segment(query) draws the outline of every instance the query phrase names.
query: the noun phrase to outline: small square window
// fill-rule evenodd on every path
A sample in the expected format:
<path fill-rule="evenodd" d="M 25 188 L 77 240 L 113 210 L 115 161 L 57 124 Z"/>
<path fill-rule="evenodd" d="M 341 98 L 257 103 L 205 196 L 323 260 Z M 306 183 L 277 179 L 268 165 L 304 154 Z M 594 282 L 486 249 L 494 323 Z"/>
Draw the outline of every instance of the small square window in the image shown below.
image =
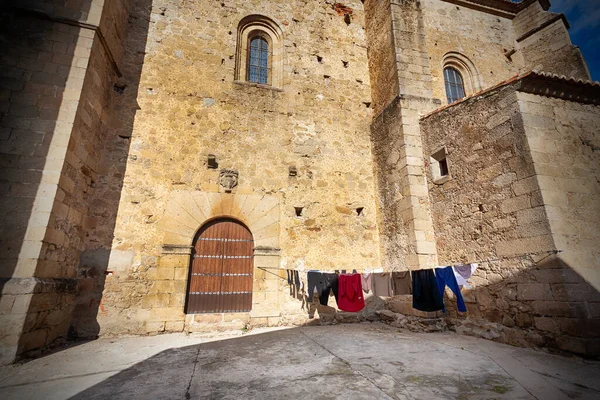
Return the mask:
<path fill-rule="evenodd" d="M 447 160 L 444 158 L 438 161 L 439 165 L 440 173 L 441 176 L 447 176 L 448 174 L 448 167 Z"/>
<path fill-rule="evenodd" d="M 441 184 L 451 179 L 448 161 L 445 148 L 441 148 L 430 156 L 430 166 L 433 182 L 437 184 Z"/>

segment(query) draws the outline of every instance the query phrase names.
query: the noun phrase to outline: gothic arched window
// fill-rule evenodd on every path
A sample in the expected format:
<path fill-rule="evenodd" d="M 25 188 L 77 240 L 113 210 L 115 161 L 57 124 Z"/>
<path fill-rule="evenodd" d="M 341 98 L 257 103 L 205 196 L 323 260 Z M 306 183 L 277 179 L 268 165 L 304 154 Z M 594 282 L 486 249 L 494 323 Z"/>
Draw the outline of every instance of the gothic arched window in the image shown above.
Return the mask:
<path fill-rule="evenodd" d="M 247 79 L 248 81 L 262 84 L 269 84 L 269 42 L 261 35 L 257 35 L 250 39 L 250 43 L 248 55 L 248 74 Z"/>
<path fill-rule="evenodd" d="M 446 67 L 444 70 L 444 79 L 446 91 L 447 99 L 449 104 L 461 99 L 465 97 L 465 91 L 464 86 L 463 79 L 460 73 L 455 69 L 451 67 Z"/>
<path fill-rule="evenodd" d="M 261 85 L 268 85 L 271 89 L 281 90 L 283 86 L 284 66 L 283 33 L 278 24 L 269 18 L 261 15 L 248 15 L 239 22 L 238 29 L 235 76 L 234 80 L 240 83 L 245 82 Z"/>

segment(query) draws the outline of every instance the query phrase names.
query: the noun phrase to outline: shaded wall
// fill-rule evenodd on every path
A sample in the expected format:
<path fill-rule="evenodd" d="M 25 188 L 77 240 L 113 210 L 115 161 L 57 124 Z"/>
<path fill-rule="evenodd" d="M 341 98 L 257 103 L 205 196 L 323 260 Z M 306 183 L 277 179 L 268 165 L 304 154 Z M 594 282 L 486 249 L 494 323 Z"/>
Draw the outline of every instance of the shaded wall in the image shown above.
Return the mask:
<path fill-rule="evenodd" d="M 122 196 L 123 181 L 129 153 L 134 120 L 139 107 L 136 99 L 141 72 L 144 62 L 145 49 L 150 21 L 151 1 L 132 1 L 126 9 L 114 7 L 110 10 L 120 10 L 119 14 L 128 18 L 116 20 L 121 24 L 119 30 L 110 30 L 113 40 L 120 50 L 118 62 L 120 77 L 106 82 L 112 84 L 104 92 L 110 99 L 102 113 L 102 131 L 104 140 L 99 142 L 97 168 L 89 191 L 86 197 L 87 212 L 84 220 L 85 226 L 81 246 L 81 255 L 77 263 L 78 292 L 71 324 L 71 334 L 76 337 L 96 337 L 101 329 L 96 318 L 105 311 L 102 302 L 105 281 L 110 271 L 108 267 L 110 260 L 119 203 Z M 97 104 L 98 96 L 90 89 L 90 104 Z M 107 26 L 112 21 L 110 13 L 106 15 Z M 135 289 L 124 285 L 121 289 L 135 291 Z"/>
<path fill-rule="evenodd" d="M 48 259 L 46 255 L 64 242 L 64 233 L 48 226 L 53 225 L 56 218 L 54 201 L 61 193 L 61 175 L 92 43 L 79 26 L 58 22 L 56 18 L 68 18 L 76 22 L 84 21 L 97 22 L 100 16 L 90 0 L 72 7 L 63 7 L 62 2 L 29 1 L 14 7 L 5 6 L 2 11 L 2 59 L 3 89 L 5 105 L 0 121 L 4 134 L 1 146 L 2 172 L 2 256 L 2 308 L 2 362 L 10 362 L 17 353 L 42 346 L 66 334 L 70 317 L 70 301 L 74 298 L 75 285 L 67 273 L 57 266 L 58 257 Z"/>
<path fill-rule="evenodd" d="M 111 2 L 91 1 L 67 4 L 61 1 L 29 1 L 4 10 L 5 25 L 4 60 L 13 76 L 11 82 L 6 82 L 10 105 L 0 121 L 8 135 L 2 149 L 8 162 L 2 172 L 9 189 L 3 199 L 4 225 L 13 231 L 2 238 L 3 254 L 2 274 L 4 286 L 2 290 L 3 348 L 3 361 L 10 361 L 15 355 L 64 341 L 70 324 L 77 284 L 77 266 L 87 223 L 89 200 L 97 177 L 100 154 L 105 131 L 106 113 L 113 84 L 118 74 L 115 55 L 120 50 L 114 36 L 126 17 L 126 10 Z M 103 5 L 111 6 L 111 11 L 101 20 Z M 102 35 L 102 29 L 114 31 L 106 38 Z"/>
<path fill-rule="evenodd" d="M 597 245 L 600 239 L 600 183 L 597 179 L 600 175 L 600 107 L 559 99 L 524 93 L 518 93 L 518 101 L 523 118 L 526 136 L 531 149 L 536 175 L 541 191 L 541 196 L 556 246 L 564 251 L 561 255 L 561 260 L 573 268 L 597 290 L 600 290 L 600 250 Z M 574 286 L 569 288 L 568 297 L 576 297 L 594 299 L 594 293 L 588 293 L 581 288 Z M 589 309 L 597 318 L 597 311 Z"/>
<path fill-rule="evenodd" d="M 463 292 L 469 312 L 462 316 L 474 320 L 480 319 L 499 324 L 504 328 L 501 339 L 510 343 L 544 345 L 588 355 L 597 355 L 599 324 L 596 311 L 599 293 L 593 280 L 597 273 L 598 257 L 591 243 L 597 241 L 598 227 L 594 211 L 598 194 L 595 180 L 589 181 L 596 168 L 591 166 L 596 156 L 577 137 L 584 124 L 592 141 L 597 111 L 591 106 L 517 92 L 514 84 L 489 93 L 484 97 L 474 98 L 422 119 L 426 156 L 445 145 L 451 179 L 437 185 L 430 176 L 429 182 L 440 265 L 450 265 L 489 259 L 494 261 L 481 263 L 472 281 L 472 288 Z M 570 234 L 574 234 L 575 228 L 566 221 L 579 219 L 585 228 L 567 239 L 565 230 L 571 227 Z M 559 122 L 562 133 L 557 133 L 554 114 Z M 552 250 L 563 250 L 557 257 Z M 586 165 L 576 169 L 577 162 Z M 584 223 L 582 214 L 589 217 Z M 590 203 L 582 204 L 583 197 Z M 552 174 L 559 174 L 557 181 Z"/>

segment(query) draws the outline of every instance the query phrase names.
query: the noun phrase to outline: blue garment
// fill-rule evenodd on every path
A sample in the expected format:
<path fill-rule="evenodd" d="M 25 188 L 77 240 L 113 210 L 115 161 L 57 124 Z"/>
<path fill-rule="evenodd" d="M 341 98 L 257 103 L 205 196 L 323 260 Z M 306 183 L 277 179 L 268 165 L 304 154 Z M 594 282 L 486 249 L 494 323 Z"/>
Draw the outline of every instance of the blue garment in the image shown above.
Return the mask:
<path fill-rule="evenodd" d="M 442 296 L 443 297 L 446 285 L 449 287 L 456 296 L 457 300 L 458 307 L 458 311 L 463 312 L 467 311 L 461 292 L 452 268 L 451 266 L 441 268 L 436 268 L 435 273 L 439 289 Z M 445 308 L 442 308 L 443 312 L 445 312 Z"/>

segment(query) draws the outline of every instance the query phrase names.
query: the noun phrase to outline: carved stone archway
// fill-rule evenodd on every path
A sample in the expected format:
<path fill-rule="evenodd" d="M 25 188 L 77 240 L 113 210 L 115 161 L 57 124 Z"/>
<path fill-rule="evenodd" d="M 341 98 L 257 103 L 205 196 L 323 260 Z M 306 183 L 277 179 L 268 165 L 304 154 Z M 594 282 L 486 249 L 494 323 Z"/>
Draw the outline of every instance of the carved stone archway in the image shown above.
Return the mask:
<path fill-rule="evenodd" d="M 171 192 L 164 213 L 157 224 L 162 234 L 162 252 L 181 259 L 181 265 L 189 265 L 192 242 L 199 228 L 210 220 L 226 217 L 237 219 L 249 228 L 254 237 L 254 265 L 253 300 L 251 317 L 272 317 L 279 316 L 277 274 L 269 273 L 263 269 L 279 268 L 280 262 L 279 236 L 280 232 L 280 211 L 278 196 L 237 194 L 182 190 Z M 188 324 L 194 322 L 186 318 Z"/>

